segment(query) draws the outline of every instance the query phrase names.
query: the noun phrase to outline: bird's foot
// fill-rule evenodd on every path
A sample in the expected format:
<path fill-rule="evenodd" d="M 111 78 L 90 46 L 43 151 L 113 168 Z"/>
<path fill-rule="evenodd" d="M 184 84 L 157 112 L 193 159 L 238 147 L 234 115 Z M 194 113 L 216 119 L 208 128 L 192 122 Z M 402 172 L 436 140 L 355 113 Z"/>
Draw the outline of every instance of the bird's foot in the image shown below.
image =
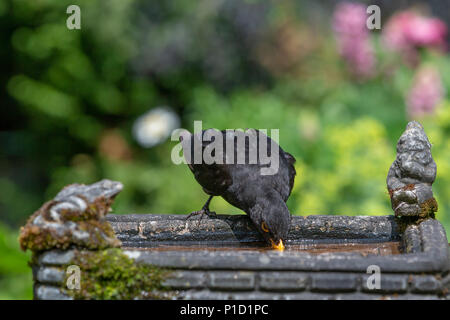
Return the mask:
<path fill-rule="evenodd" d="M 201 210 L 192 212 L 186 217 L 186 221 L 187 220 L 194 216 L 200 215 L 200 216 L 198 223 L 198 227 L 204 215 L 206 215 L 210 218 L 214 218 L 216 217 L 216 213 L 209 210 L 209 208 L 207 208 L 203 207 Z"/>

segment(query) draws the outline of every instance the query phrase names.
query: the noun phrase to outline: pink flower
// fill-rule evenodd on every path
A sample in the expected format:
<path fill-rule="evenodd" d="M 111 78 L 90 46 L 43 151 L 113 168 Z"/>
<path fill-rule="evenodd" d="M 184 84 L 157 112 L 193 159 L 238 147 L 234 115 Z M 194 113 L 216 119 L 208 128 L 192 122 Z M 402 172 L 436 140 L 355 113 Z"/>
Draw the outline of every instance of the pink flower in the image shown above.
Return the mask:
<path fill-rule="evenodd" d="M 386 25 L 383 29 L 383 35 L 384 41 L 387 47 L 393 49 L 397 51 L 401 51 L 410 46 L 411 46 L 410 40 L 408 37 L 411 22 L 414 18 L 415 14 L 410 11 L 406 11 L 394 15 L 390 19 Z"/>
<path fill-rule="evenodd" d="M 429 46 L 442 47 L 445 45 L 445 39 L 447 32 L 447 28 L 444 22 L 436 18 L 429 18 L 422 16 L 416 16 L 412 21 L 410 27 L 406 30 L 405 30 L 407 38 L 413 43 L 418 46 L 431 47 Z"/>
<path fill-rule="evenodd" d="M 366 37 L 367 33 L 366 22 L 367 17 L 366 14 L 366 9 L 364 5 L 356 3 L 347 2 L 343 2 L 338 4 L 335 10 L 333 20 L 333 27 L 335 31 L 339 34 L 344 36 L 348 36 L 353 35 L 359 37 Z"/>
<path fill-rule="evenodd" d="M 345 59 L 352 73 L 359 78 L 367 78 L 373 75 L 375 64 L 375 58 L 373 48 L 370 41 L 369 32 L 366 26 L 366 21 L 367 17 L 366 10 L 366 6 L 356 3 L 344 2 L 338 4 L 335 10 L 333 18 L 333 28 L 335 32 L 340 55 Z"/>
<path fill-rule="evenodd" d="M 408 64 L 413 65 L 418 63 L 417 50 L 418 47 L 431 47 L 441 49 L 445 49 L 445 40 L 447 32 L 447 28 L 444 22 L 436 18 L 427 17 L 410 10 L 394 14 L 383 29 L 382 37 L 386 47 L 393 50 L 401 53 L 404 57 Z"/>
<path fill-rule="evenodd" d="M 433 66 L 423 66 L 416 73 L 413 80 L 413 84 L 406 99 L 407 109 L 408 113 L 411 118 L 432 113 L 437 105 L 441 102 L 445 94 L 445 90 L 443 86 L 439 72 Z"/>

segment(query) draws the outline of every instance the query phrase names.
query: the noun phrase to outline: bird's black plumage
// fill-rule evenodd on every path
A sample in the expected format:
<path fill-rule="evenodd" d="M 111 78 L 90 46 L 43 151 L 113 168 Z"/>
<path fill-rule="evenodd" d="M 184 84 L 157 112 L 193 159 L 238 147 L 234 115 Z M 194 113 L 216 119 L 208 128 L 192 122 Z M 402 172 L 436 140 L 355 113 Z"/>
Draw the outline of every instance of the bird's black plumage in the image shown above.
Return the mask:
<path fill-rule="evenodd" d="M 203 208 L 199 213 L 209 213 L 209 202 L 213 196 L 221 196 L 229 203 L 247 213 L 254 224 L 268 242 L 277 244 L 286 238 L 290 225 L 290 214 L 286 202 L 292 190 L 296 173 L 293 165 L 295 161 L 294 157 L 285 151 L 270 138 L 258 130 L 238 131 L 208 129 L 196 134 L 181 139 L 184 153 L 190 168 L 198 182 L 206 193 L 211 196 Z M 215 136 L 209 141 L 205 141 L 205 135 L 215 134 L 223 139 L 223 154 L 210 153 L 214 156 L 218 155 L 217 159 L 223 159 L 222 163 L 213 162 L 208 164 L 203 161 L 199 163 L 194 163 L 194 142 L 197 138 L 199 148 L 203 153 L 215 140 Z M 271 145 L 278 154 L 278 158 L 274 152 L 274 159 L 278 159 L 278 170 L 273 174 L 262 174 L 261 169 L 271 166 L 260 157 L 260 148 L 264 148 L 264 142 L 267 148 L 267 155 L 271 156 Z M 234 152 L 226 154 L 225 147 L 227 142 L 233 142 Z M 243 136 L 245 140 L 245 148 L 238 148 L 238 142 Z M 230 163 L 230 154 L 234 154 L 234 162 Z M 236 163 L 238 157 L 242 157 L 240 163 Z M 257 156 L 252 161 L 252 154 Z"/>

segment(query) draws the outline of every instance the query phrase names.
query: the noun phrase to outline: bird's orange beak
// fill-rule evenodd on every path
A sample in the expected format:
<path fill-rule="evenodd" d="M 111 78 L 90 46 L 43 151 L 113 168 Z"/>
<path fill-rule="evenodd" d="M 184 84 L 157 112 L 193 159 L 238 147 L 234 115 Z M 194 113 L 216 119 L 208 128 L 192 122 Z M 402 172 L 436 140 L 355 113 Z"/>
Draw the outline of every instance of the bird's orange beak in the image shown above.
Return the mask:
<path fill-rule="evenodd" d="M 281 239 L 280 239 L 278 244 L 277 244 L 271 239 L 272 248 L 279 251 L 284 251 L 285 247 Z"/>

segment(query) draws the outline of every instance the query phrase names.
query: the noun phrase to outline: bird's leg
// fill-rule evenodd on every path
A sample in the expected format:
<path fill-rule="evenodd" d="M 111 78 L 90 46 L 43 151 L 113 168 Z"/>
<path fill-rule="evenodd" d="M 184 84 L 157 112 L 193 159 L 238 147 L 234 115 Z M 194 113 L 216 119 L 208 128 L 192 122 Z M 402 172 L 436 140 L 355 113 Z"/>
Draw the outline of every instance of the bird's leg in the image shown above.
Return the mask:
<path fill-rule="evenodd" d="M 201 215 L 199 220 L 199 224 L 203 216 L 204 215 L 206 214 L 209 218 L 213 218 L 216 217 L 216 213 L 209 210 L 209 206 L 210 202 L 213 197 L 214 196 L 210 196 L 200 211 L 195 211 L 189 214 L 186 219 L 188 219 L 192 217 L 192 216 Z"/>
<path fill-rule="evenodd" d="M 209 217 L 211 218 L 216 216 L 216 213 L 215 212 L 211 212 L 209 209 L 209 205 L 213 197 L 214 196 L 210 196 L 203 207 L 202 208 L 208 216 Z"/>

